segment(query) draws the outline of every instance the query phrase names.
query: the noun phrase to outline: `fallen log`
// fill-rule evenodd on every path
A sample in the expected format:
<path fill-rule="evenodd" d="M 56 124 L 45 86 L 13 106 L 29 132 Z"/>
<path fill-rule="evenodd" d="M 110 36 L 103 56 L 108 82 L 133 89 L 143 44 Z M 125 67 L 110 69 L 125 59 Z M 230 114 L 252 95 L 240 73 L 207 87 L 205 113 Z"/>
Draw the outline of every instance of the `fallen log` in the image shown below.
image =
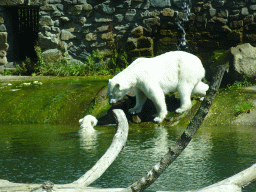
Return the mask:
<path fill-rule="evenodd" d="M 127 140 L 129 127 L 128 124 L 126 117 L 123 111 L 119 109 L 114 109 L 113 112 L 116 119 L 117 125 L 117 131 L 110 146 L 106 152 L 94 166 L 81 177 L 76 181 L 72 183 L 75 184 L 85 187 L 88 186 L 100 177 L 112 163 L 116 158 L 122 149 L 124 147 Z"/>
<path fill-rule="evenodd" d="M 47 189 L 46 191 L 52 191 L 50 190 L 59 191 L 77 191 L 81 190 L 86 191 L 95 191 L 95 188 L 85 188 L 88 186 L 100 177 L 112 163 L 125 145 L 128 135 L 128 128 L 129 130 L 128 122 L 125 115 L 123 111 L 119 109 L 113 109 L 113 113 L 116 119 L 117 125 L 117 131 L 113 138 L 113 140 L 110 146 L 104 155 L 100 158 L 96 164 L 81 177 L 77 180 L 70 184 L 59 184 L 55 185 L 51 182 L 46 182 L 43 184 L 22 184 L 14 183 L 4 180 L 0 180 L 0 191 L 38 191 L 42 190 Z M 116 191 L 119 189 L 102 189 L 102 191 Z"/>

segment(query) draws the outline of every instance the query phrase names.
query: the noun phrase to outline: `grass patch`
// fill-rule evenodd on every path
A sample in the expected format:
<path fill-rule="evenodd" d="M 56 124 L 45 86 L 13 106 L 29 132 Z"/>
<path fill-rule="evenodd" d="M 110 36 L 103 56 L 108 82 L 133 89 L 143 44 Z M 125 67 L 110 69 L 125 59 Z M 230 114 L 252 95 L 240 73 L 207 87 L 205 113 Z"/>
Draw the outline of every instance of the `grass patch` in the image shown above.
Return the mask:
<path fill-rule="evenodd" d="M 41 48 L 35 45 L 35 50 L 37 54 L 37 60 L 32 60 L 28 58 L 20 65 L 16 65 L 16 70 L 10 71 L 5 71 L 2 75 L 28 75 L 35 76 L 39 75 L 46 76 L 84 76 L 107 75 L 113 75 L 121 71 L 128 66 L 128 60 L 127 62 L 128 56 L 124 51 L 115 49 L 111 49 L 107 51 L 102 51 L 96 50 L 82 62 L 71 63 L 69 59 L 60 59 L 55 62 L 45 62 L 42 53 Z"/>
<path fill-rule="evenodd" d="M 247 75 L 246 77 L 244 74 L 243 79 L 245 80 L 241 81 L 235 81 L 232 85 L 228 84 L 227 87 L 228 89 L 233 90 L 231 89 L 236 89 L 249 86 L 252 86 L 252 83 L 248 81 Z"/>
<path fill-rule="evenodd" d="M 235 106 L 236 114 L 236 116 L 240 115 L 242 113 L 246 113 L 250 112 L 250 108 L 251 110 L 253 106 L 253 104 L 254 103 L 245 101 L 240 104 Z"/>
<path fill-rule="evenodd" d="M 249 104 L 253 102 L 256 98 L 255 92 L 244 90 L 246 89 L 220 89 L 213 102 L 209 112 L 206 118 L 203 123 L 203 125 L 215 125 L 213 126 L 227 125 L 231 124 L 236 117 L 238 111 L 248 110 L 248 108 L 247 104 Z"/>

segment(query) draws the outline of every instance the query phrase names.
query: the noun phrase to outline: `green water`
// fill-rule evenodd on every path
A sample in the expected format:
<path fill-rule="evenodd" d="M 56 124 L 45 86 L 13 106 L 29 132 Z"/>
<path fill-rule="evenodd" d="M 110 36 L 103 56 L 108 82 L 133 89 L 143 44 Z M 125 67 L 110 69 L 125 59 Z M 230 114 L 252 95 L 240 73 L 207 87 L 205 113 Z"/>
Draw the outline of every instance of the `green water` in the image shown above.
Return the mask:
<path fill-rule="evenodd" d="M 7 125 L 1 126 L 0 145 L 0 178 L 15 182 L 32 183 L 41 183 L 48 180 L 58 183 L 70 183 L 77 179 L 93 166 L 96 161 L 104 154 L 110 144 L 115 133 L 115 127 L 96 127 L 97 131 L 94 135 L 87 136 L 79 132 L 79 127 L 75 125 L 35 125 Z M 256 126 L 240 127 L 233 126 L 231 127 L 202 127 L 196 136 L 185 150 L 154 184 L 149 188 L 152 190 L 186 190 L 204 187 L 226 178 L 246 168 L 255 163 L 256 151 L 255 145 L 256 141 Z M 185 129 L 181 127 L 141 127 L 138 125 L 130 128 L 127 144 L 125 148 L 114 162 L 101 178 L 91 185 L 101 187 L 126 187 L 131 184 L 142 176 L 168 151 L 168 147 L 174 143 L 179 136 Z M 255 183 L 246 188 L 244 191 L 255 191 Z"/>
<path fill-rule="evenodd" d="M 90 136 L 80 133 L 78 121 L 86 112 L 87 108 L 100 88 L 108 83 L 105 79 L 57 78 L 53 80 L 41 80 L 42 85 L 34 84 L 32 80 L 29 87 L 21 84 L 25 82 L 0 82 L 0 178 L 19 183 L 42 183 L 49 180 L 55 183 L 69 183 L 76 180 L 92 167 L 95 163 L 105 152 L 109 146 L 115 133 L 115 127 L 108 127 L 96 126 L 97 132 Z M 153 190 L 189 190 L 204 187 L 229 177 L 256 163 L 256 125 L 246 126 L 225 126 L 217 124 L 219 126 L 211 127 L 204 125 L 189 145 L 176 160 L 158 179 L 149 189 Z M 174 143 L 186 127 L 168 126 L 161 127 L 157 125 L 149 126 L 142 124 L 130 126 L 128 140 L 125 148 L 101 178 L 91 185 L 98 187 L 126 187 L 140 178 L 155 165 Z M 244 189 L 244 191 L 255 192 L 256 184 L 252 184 Z"/>

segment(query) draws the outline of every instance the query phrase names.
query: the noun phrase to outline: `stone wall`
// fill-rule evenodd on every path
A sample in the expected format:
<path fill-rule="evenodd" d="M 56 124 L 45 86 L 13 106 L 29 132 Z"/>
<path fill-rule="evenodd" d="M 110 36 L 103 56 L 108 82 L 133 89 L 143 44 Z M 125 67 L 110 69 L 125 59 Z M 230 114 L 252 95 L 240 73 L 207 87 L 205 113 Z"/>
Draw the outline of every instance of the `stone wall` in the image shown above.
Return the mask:
<path fill-rule="evenodd" d="M 113 45 L 113 41 L 115 41 L 115 47 L 126 49 L 130 59 L 142 56 L 148 57 L 160 54 L 167 51 L 176 50 L 177 39 L 180 33 L 175 22 L 176 17 L 183 18 L 182 6 L 183 0 L 74 0 L 1 0 L 0 5 L 0 67 L 6 64 L 8 56 L 6 53 L 8 49 L 8 32 L 5 27 L 5 19 L 2 13 L 6 5 L 11 6 L 27 5 L 28 6 L 35 5 L 40 7 L 40 12 L 38 40 L 39 45 L 42 49 L 44 55 L 58 56 L 63 55 L 68 59 L 80 60 L 84 62 L 87 56 L 91 54 L 93 50 L 98 49 L 107 55 L 110 53 L 109 45 Z M 256 44 L 256 0 L 214 0 L 210 1 L 200 0 L 191 0 L 191 15 L 190 19 L 184 26 L 187 33 L 186 37 L 190 48 L 195 53 L 220 49 L 227 49 L 241 43 L 248 42 L 255 46 Z"/>

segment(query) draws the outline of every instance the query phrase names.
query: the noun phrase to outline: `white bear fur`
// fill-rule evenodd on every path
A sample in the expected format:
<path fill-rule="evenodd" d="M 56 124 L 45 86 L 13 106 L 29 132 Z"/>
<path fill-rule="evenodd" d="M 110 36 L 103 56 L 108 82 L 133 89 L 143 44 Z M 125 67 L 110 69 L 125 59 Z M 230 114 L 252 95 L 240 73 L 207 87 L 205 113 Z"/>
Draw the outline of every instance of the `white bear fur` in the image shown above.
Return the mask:
<path fill-rule="evenodd" d="M 97 125 L 98 121 L 95 117 L 91 115 L 88 115 L 79 120 L 80 125 L 80 129 L 84 132 L 89 133 L 97 131 L 93 128 L 93 127 Z"/>
<path fill-rule="evenodd" d="M 108 89 L 109 103 L 113 104 L 120 100 L 134 89 L 136 92 L 136 104 L 134 108 L 129 109 L 129 112 L 133 114 L 140 112 L 147 98 L 151 99 L 156 107 L 157 111 L 157 115 L 153 120 L 158 123 L 162 122 L 167 114 L 167 107 L 165 101 L 165 94 L 172 92 L 178 91 L 180 96 L 181 106 L 176 111 L 177 113 L 181 113 L 191 108 L 192 106 L 190 97 L 192 93 L 197 94 L 206 95 L 206 92 L 210 86 L 200 81 L 205 77 L 205 70 L 199 58 L 192 54 L 181 51 L 173 51 L 151 58 L 141 58 L 137 59 L 121 72 L 108 81 Z"/>

